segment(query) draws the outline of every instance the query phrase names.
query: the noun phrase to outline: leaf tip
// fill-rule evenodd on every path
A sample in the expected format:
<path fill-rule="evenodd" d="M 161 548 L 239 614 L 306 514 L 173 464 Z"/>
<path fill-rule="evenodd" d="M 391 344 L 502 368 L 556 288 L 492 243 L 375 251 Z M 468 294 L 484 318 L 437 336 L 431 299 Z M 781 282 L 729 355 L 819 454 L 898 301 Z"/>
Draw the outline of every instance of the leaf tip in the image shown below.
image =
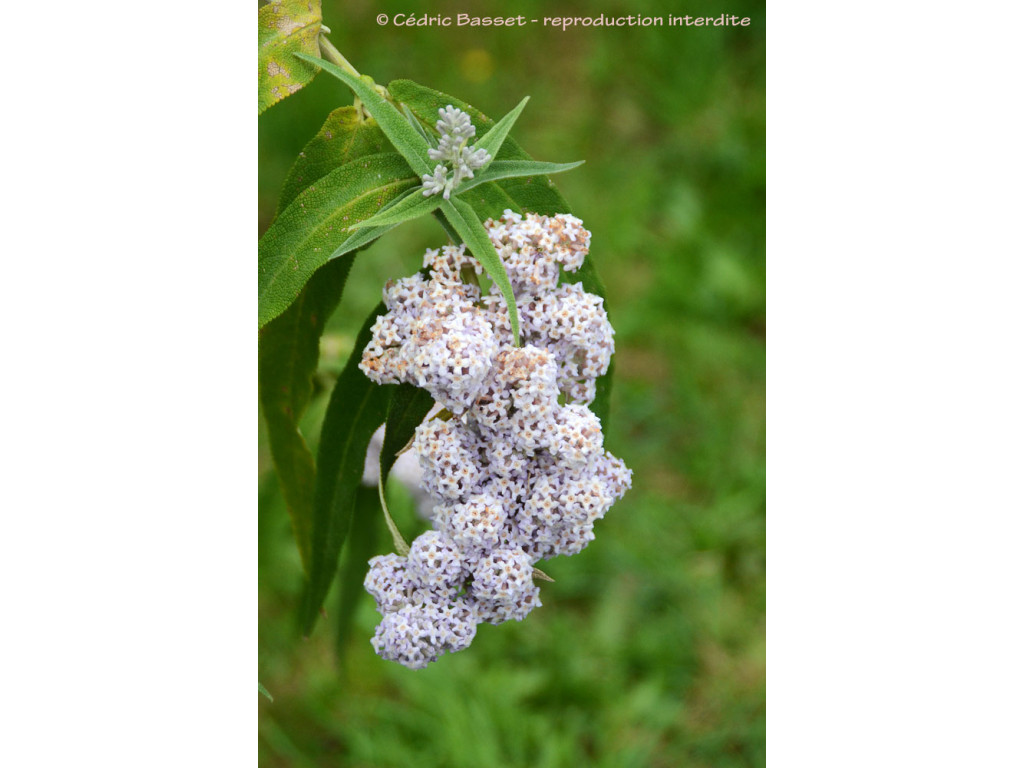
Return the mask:
<path fill-rule="evenodd" d="M 533 576 L 547 582 L 555 583 L 555 579 L 550 576 L 538 568 L 534 567 L 533 570 Z"/>

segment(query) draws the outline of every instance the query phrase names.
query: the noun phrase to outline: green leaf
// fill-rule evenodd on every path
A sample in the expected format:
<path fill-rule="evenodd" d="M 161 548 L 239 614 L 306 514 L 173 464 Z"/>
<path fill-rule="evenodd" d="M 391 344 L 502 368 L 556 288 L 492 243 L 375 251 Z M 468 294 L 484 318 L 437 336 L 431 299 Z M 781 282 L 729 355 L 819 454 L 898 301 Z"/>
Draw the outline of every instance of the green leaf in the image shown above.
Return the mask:
<path fill-rule="evenodd" d="M 330 261 L 350 252 L 366 246 L 397 225 L 384 225 L 386 226 L 373 227 L 362 229 L 356 229 L 329 257 Z M 388 206 L 385 206 L 381 211 L 387 210 Z"/>
<path fill-rule="evenodd" d="M 373 116 L 394 147 L 406 160 L 415 173 L 420 176 L 431 172 L 427 153 L 429 148 L 427 142 L 393 105 L 389 103 L 367 82 L 350 74 L 334 64 L 312 56 L 297 53 L 297 57 L 320 67 L 346 84 L 362 102 L 367 111 Z"/>
<path fill-rule="evenodd" d="M 571 213 L 571 208 L 551 181 L 545 177 L 531 177 L 524 179 L 509 179 L 486 183 L 472 189 L 472 193 L 460 196 L 473 206 L 482 220 L 491 217 L 498 218 L 506 208 L 521 213 L 528 211 L 549 215 L 560 213 Z M 450 104 L 468 114 L 479 135 L 486 133 L 495 124 L 476 108 L 448 94 L 430 89 L 409 80 L 396 80 L 388 84 L 388 90 L 392 97 L 406 106 L 425 125 L 432 127 L 437 119 L 437 111 Z M 534 160 L 510 137 L 503 142 L 492 163 L 501 160 Z"/>
<path fill-rule="evenodd" d="M 456 194 L 460 194 L 482 184 L 503 179 L 539 176 L 564 172 L 581 166 L 586 161 L 580 161 L 562 164 L 558 163 L 531 161 L 509 161 L 493 161 L 482 171 L 475 174 L 473 178 L 459 185 Z"/>
<path fill-rule="evenodd" d="M 474 257 L 478 260 L 498 287 L 505 299 L 509 315 L 515 346 L 519 346 L 519 323 L 514 294 L 504 266 L 487 233 L 473 208 L 461 199 L 457 198 L 449 201 L 442 201 L 441 210 L 445 217 L 458 234 Z"/>
<path fill-rule="evenodd" d="M 418 183 L 401 157 L 392 152 L 360 158 L 335 169 L 298 195 L 273 223 L 259 242 L 259 322 L 260 328 L 288 307 L 314 272 L 327 261 L 353 249 L 350 226 L 377 213 L 388 203 Z M 360 234 L 358 243 L 367 244 L 381 233 Z"/>
<path fill-rule="evenodd" d="M 364 156 L 390 151 L 390 147 L 386 138 L 375 121 L 362 115 L 361 111 L 352 106 L 337 108 L 329 114 L 320 130 L 305 146 L 289 170 L 279 198 L 278 213 L 287 208 L 297 195 L 340 166 Z"/>
<path fill-rule="evenodd" d="M 428 132 L 420 121 L 413 114 L 406 105 L 402 104 L 402 110 L 407 120 L 425 140 L 430 148 L 437 148 L 438 144 L 438 140 L 436 136 Z"/>
<path fill-rule="evenodd" d="M 259 689 L 259 694 L 263 695 L 271 702 L 273 702 L 273 697 L 264 686 L 260 683 L 258 683 Z"/>
<path fill-rule="evenodd" d="M 352 353 L 331 394 L 323 422 L 317 458 L 317 473 L 314 497 L 313 540 L 310 576 L 307 581 L 301 616 L 302 629 L 308 635 L 314 625 L 338 569 L 339 557 L 352 523 L 357 495 L 364 469 L 366 449 L 374 432 L 385 420 L 394 386 L 380 386 L 368 379 L 358 367 L 363 350 L 370 340 L 372 326 L 378 316 L 387 312 L 382 302 L 373 311 L 357 336 Z"/>
<path fill-rule="evenodd" d="M 367 227 L 382 226 L 395 226 L 405 221 L 411 220 L 431 213 L 439 207 L 442 200 L 440 195 L 423 196 L 421 188 L 416 187 L 400 200 L 369 219 L 351 226 L 356 230 Z"/>
<path fill-rule="evenodd" d="M 484 149 L 494 158 L 498 153 L 509 132 L 528 102 L 529 96 L 523 98 L 519 104 L 490 128 L 475 144 L 475 149 Z"/>
<path fill-rule="evenodd" d="M 295 59 L 295 54 L 300 53 L 315 56 L 319 54 L 319 37 L 321 26 L 321 0 L 276 0 L 259 8 L 259 114 L 274 104 L 299 90 L 311 81 L 318 69 Z"/>
<path fill-rule="evenodd" d="M 319 357 L 319 342 L 326 320 L 338 305 L 353 258 L 330 262 L 316 272 L 292 305 L 260 331 L 258 372 L 260 402 L 267 427 L 270 450 L 289 514 L 304 570 L 308 575 L 310 568 L 315 470 L 313 457 L 297 425 L 310 400 Z"/>
<path fill-rule="evenodd" d="M 401 451 L 405 449 L 414 435 L 416 429 L 422 422 L 434 405 L 434 400 L 427 391 L 407 383 L 402 383 L 396 387 L 389 406 L 384 437 L 379 459 L 381 483 L 385 486 L 391 470 Z"/>
<path fill-rule="evenodd" d="M 339 658 L 343 657 L 345 649 L 351 637 L 355 622 L 355 614 L 359 601 L 368 597 L 363 585 L 368 568 L 368 560 L 376 554 L 382 516 L 376 487 L 360 486 L 356 491 L 352 524 L 340 570 L 339 582 L 338 618 L 336 638 L 336 651 Z"/>

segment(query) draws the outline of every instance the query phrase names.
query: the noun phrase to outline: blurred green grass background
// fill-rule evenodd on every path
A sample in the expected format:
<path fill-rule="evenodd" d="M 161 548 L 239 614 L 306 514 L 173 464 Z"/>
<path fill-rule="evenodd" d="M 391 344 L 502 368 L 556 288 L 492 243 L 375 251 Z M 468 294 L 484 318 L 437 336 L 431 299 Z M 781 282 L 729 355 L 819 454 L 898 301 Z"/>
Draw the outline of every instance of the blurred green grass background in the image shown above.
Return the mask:
<path fill-rule="evenodd" d="M 536 159 L 587 164 L 555 180 L 593 236 L 591 254 L 607 286 L 607 307 L 617 332 L 616 377 L 605 444 L 634 470 L 633 488 L 596 528 L 597 538 L 582 554 L 542 565 L 557 582 L 542 585 L 543 605 L 520 624 L 482 625 L 471 648 L 416 672 L 377 659 L 368 643 L 378 616 L 365 596 L 342 661 L 336 661 L 332 622 L 322 622 L 307 641 L 299 637 L 294 616 L 301 589 L 301 567 L 264 442 L 260 445 L 259 674 L 275 701 L 259 700 L 260 763 L 264 766 L 717 766 L 763 766 L 765 750 L 765 526 L 764 7 L 755 3 L 597 3 L 433 4 L 324 1 L 324 17 L 334 43 L 358 69 L 382 83 L 405 77 L 454 95 L 496 117 L 530 94 L 532 99 L 512 134 Z M 440 226 L 430 220 L 404 225 L 359 256 L 326 338 L 320 377 L 325 391 L 351 348 L 353 335 L 387 279 L 416 271 L 424 249 L 444 241 Z M 321 77 L 259 118 L 260 231 L 270 224 L 287 168 L 332 108 L 352 101 L 339 82 Z M 377 13 L 555 16 L 729 14 L 752 17 L 747 28 L 487 29 L 377 26 Z M 396 492 L 399 522 L 408 536 L 418 533 L 409 501 Z M 323 392 L 305 419 L 313 443 L 324 404 Z M 391 549 L 381 534 L 376 552 Z M 337 589 L 326 606 L 337 612 Z"/>

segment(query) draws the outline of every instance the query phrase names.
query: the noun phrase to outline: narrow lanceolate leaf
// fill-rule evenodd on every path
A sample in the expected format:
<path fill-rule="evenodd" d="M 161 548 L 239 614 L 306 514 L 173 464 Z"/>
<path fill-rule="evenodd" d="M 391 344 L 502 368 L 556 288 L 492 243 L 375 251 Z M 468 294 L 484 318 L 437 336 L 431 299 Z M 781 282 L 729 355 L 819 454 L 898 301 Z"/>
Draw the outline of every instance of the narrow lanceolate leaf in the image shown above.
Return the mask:
<path fill-rule="evenodd" d="M 297 59 L 294 54 L 300 53 L 316 56 L 319 51 L 319 37 L 321 25 L 321 0 L 275 0 L 259 8 L 259 113 L 299 90 L 311 81 L 317 72 L 317 68 Z"/>
<path fill-rule="evenodd" d="M 387 226 L 372 227 L 361 229 L 357 229 L 342 242 L 329 257 L 329 261 L 335 259 L 358 249 L 366 246 L 379 237 L 394 227 L 396 225 L 385 225 Z M 380 210 L 387 210 L 386 206 Z"/>
<path fill-rule="evenodd" d="M 479 261 L 501 292 L 506 302 L 513 334 L 515 346 L 519 346 L 519 323 L 514 294 L 504 266 L 487 233 L 473 208 L 463 200 L 457 198 L 442 202 L 441 211 L 475 258 Z"/>
<path fill-rule="evenodd" d="M 265 687 L 260 683 L 258 683 L 259 689 L 259 693 L 267 698 L 271 702 L 273 702 L 273 697 Z"/>
<path fill-rule="evenodd" d="M 509 132 L 530 98 L 527 96 L 512 110 L 491 127 L 475 144 L 475 149 L 484 149 L 494 158 L 498 153 Z"/>
<path fill-rule="evenodd" d="M 401 157 L 393 152 L 360 158 L 335 169 L 295 197 L 293 201 L 277 218 L 259 242 L 259 323 L 261 327 L 288 307 L 314 272 L 331 258 L 337 258 L 344 251 L 340 248 L 353 233 L 350 229 L 352 225 L 377 213 L 388 203 L 418 183 Z M 372 232 L 362 236 L 365 245 L 376 236 Z"/>
<path fill-rule="evenodd" d="M 386 226 L 395 226 L 403 222 L 429 214 L 439 207 L 443 198 L 439 195 L 423 196 L 421 187 L 415 187 L 400 200 L 369 219 L 355 224 L 352 228 L 356 230 L 367 227 Z"/>
<path fill-rule="evenodd" d="M 299 421 L 309 402 L 313 391 L 313 379 L 319 358 L 319 342 L 325 322 L 340 300 L 352 259 L 344 259 L 326 264 L 314 274 L 297 299 L 286 311 L 261 329 L 259 345 L 259 397 L 268 432 L 270 450 L 291 521 L 304 570 L 309 574 L 311 551 L 315 470 L 313 457 L 299 428 Z"/>
<path fill-rule="evenodd" d="M 367 82 L 350 74 L 334 64 L 312 56 L 301 54 L 296 54 L 298 58 L 320 67 L 346 84 L 362 102 L 367 111 L 371 114 L 394 147 L 406 160 L 411 168 L 420 176 L 430 173 L 431 168 L 427 154 L 429 147 L 425 139 L 403 116 L 396 107 L 387 101 Z"/>
<path fill-rule="evenodd" d="M 402 111 L 407 120 L 425 140 L 430 148 L 437 148 L 438 144 L 437 136 L 431 133 L 427 132 L 424 126 L 412 113 L 407 106 L 402 105 Z"/>
<path fill-rule="evenodd" d="M 381 483 L 385 486 L 390 472 L 400 453 L 406 448 L 413 437 L 416 429 L 422 422 L 434 405 L 434 400 L 427 391 L 406 382 L 397 386 L 391 400 L 388 412 L 383 442 L 379 458 Z"/>
<path fill-rule="evenodd" d="M 582 165 L 585 161 L 579 161 L 571 163 L 558 163 L 531 161 L 493 161 L 482 171 L 475 174 L 473 178 L 460 184 L 457 190 L 457 194 L 461 194 L 479 185 L 494 181 L 505 179 L 548 175 L 569 171 Z"/>
<path fill-rule="evenodd" d="M 320 130 L 306 145 L 296 159 L 288 173 L 279 198 L 278 213 L 286 209 L 297 195 L 337 168 L 363 156 L 377 154 L 390 150 L 386 137 L 372 118 L 367 118 L 352 105 L 336 109 L 329 114 Z"/>
<path fill-rule="evenodd" d="M 373 433 L 385 420 L 393 387 L 377 385 L 368 379 L 358 367 L 362 351 L 370 340 L 372 326 L 378 316 L 387 312 L 382 302 L 373 311 L 356 338 L 353 353 L 333 388 L 323 422 L 317 458 L 317 473 L 314 498 L 313 541 L 310 576 L 307 581 L 301 616 L 302 629 L 307 634 L 312 630 L 338 569 L 339 557 L 352 523 L 359 488 L 364 469 L 366 451 Z"/>
<path fill-rule="evenodd" d="M 368 562 L 377 552 L 377 543 L 383 523 L 376 487 L 360 486 L 356 492 L 352 524 L 340 570 L 339 582 L 338 618 L 336 640 L 336 652 L 341 659 L 352 635 L 356 609 L 361 601 L 369 598 L 363 586 L 368 567 Z"/>

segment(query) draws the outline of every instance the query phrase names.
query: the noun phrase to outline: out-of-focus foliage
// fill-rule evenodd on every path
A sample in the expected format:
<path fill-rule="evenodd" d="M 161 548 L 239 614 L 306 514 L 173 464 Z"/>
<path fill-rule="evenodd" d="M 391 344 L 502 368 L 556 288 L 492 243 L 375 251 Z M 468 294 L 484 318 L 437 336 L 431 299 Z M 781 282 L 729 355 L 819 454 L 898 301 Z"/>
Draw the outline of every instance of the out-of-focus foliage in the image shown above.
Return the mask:
<path fill-rule="evenodd" d="M 757 4 L 694 2 L 687 14 L 752 16 L 750 28 L 684 28 L 499 29 L 377 26 L 377 13 L 457 14 L 468 10 L 460 4 L 323 2 L 334 45 L 378 83 L 405 77 L 455 95 L 495 116 L 532 96 L 512 135 L 534 158 L 587 160 L 584 166 L 554 179 L 594 237 L 591 253 L 603 277 L 618 350 L 606 444 L 634 470 L 634 487 L 596 528 L 597 538 L 582 554 L 541 564 L 557 582 L 542 585 L 544 605 L 520 624 L 482 626 L 472 648 L 416 672 L 376 659 L 368 642 L 378 615 L 364 597 L 340 666 L 326 622 L 305 642 L 296 629 L 303 570 L 265 443 L 261 447 L 259 678 L 275 699 L 260 698 L 260 753 L 263 766 L 750 766 L 764 763 L 764 235 L 764 10 Z M 379 302 L 384 280 L 418 270 L 424 249 L 444 242 L 444 231 L 429 219 L 400 226 L 356 258 L 340 308 L 328 323 L 313 398 L 301 422 L 314 445 L 329 386 L 341 370 L 363 317 Z M 346 87 L 322 76 L 260 117 L 260 232 L 270 224 L 290 165 L 333 108 L 352 102 Z M 545 4 L 535 0 L 507 9 L 527 16 L 670 15 L 667 1 L 639 9 L 625 2 Z M 397 487 L 392 512 L 408 539 L 420 531 L 411 501 Z M 375 552 L 391 550 L 382 523 Z M 327 611 L 336 611 L 339 589 L 328 597 Z"/>

